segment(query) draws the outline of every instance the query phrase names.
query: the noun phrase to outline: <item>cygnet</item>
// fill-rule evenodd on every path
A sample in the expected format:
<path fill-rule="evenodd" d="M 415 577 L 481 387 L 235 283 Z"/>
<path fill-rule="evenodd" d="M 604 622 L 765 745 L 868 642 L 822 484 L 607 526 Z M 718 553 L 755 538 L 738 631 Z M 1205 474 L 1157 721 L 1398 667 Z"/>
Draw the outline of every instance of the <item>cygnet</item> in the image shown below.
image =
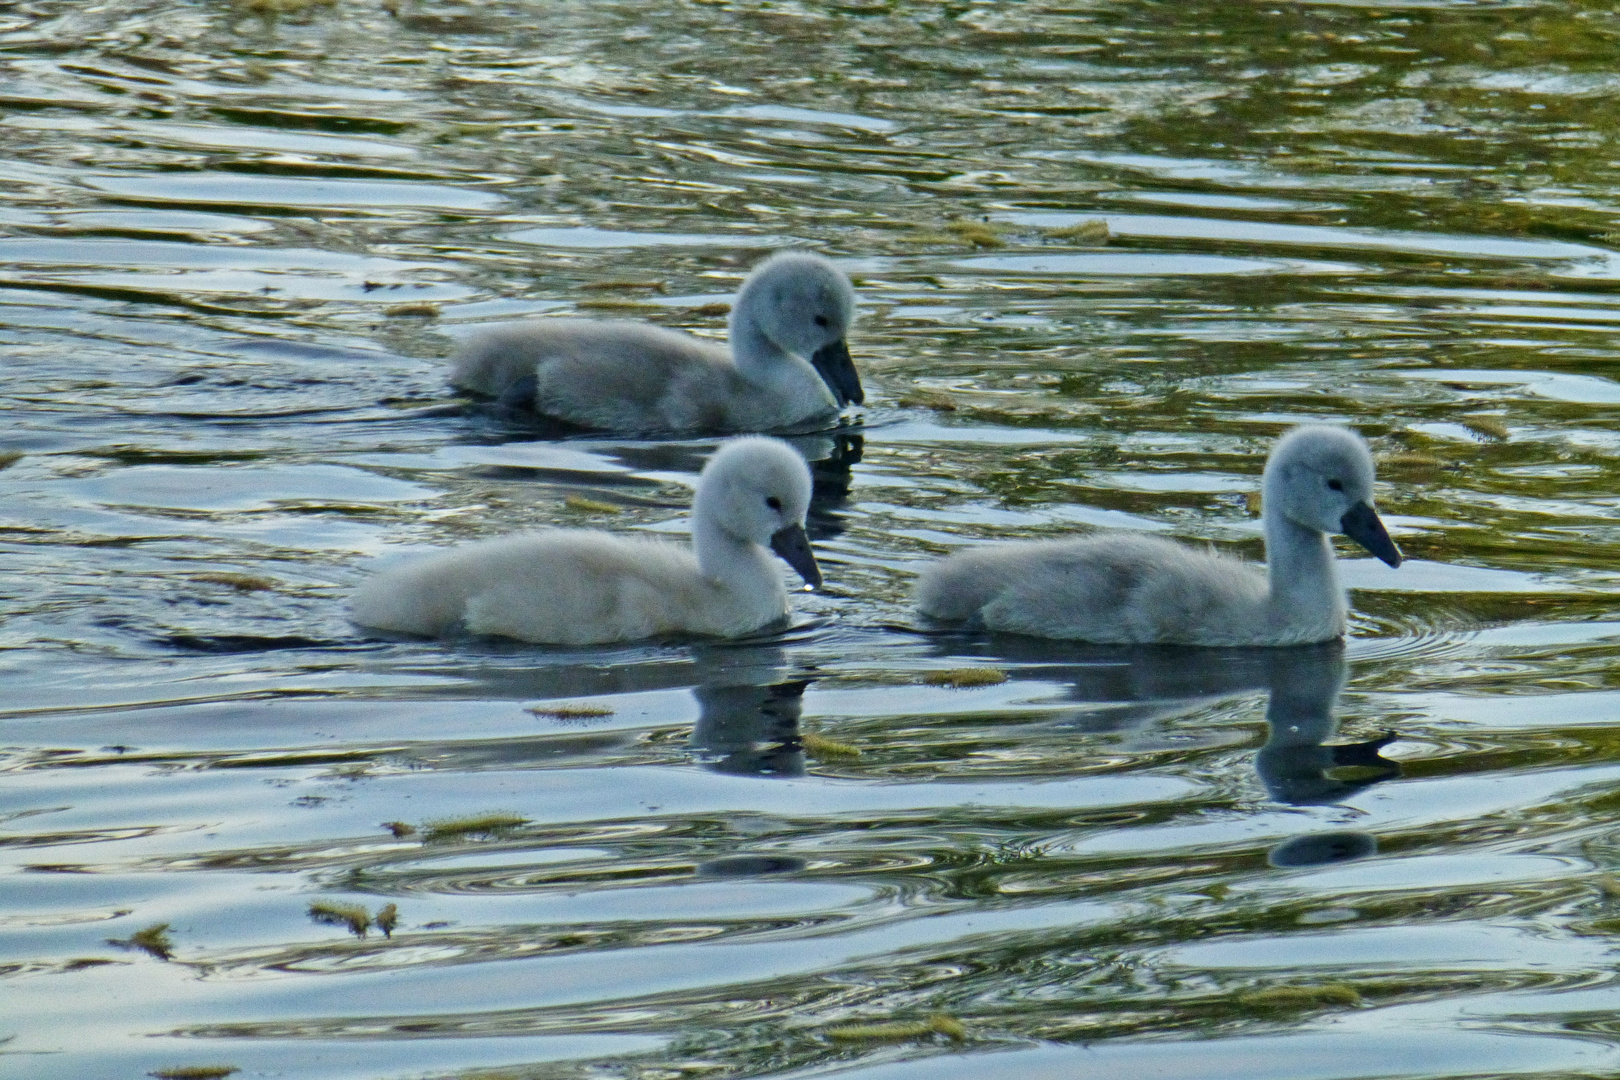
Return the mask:
<path fill-rule="evenodd" d="M 863 403 L 864 393 L 845 341 L 855 310 L 855 294 L 846 276 L 826 259 L 803 251 L 775 254 L 754 269 L 739 290 L 729 319 L 729 348 L 683 333 L 637 322 L 572 319 L 537 319 L 491 329 L 470 340 L 454 359 L 453 385 L 572 425 L 615 432 L 758 432 L 790 429 L 833 420 L 846 405 Z"/>
<path fill-rule="evenodd" d="M 760 436 L 729 440 L 708 462 L 699 479 L 693 504 L 691 549 L 664 541 L 583 530 L 550 530 L 475 543 L 377 574 L 356 592 L 351 616 L 360 625 L 407 634 L 437 636 L 462 630 L 538 643 L 581 644 L 627 641 L 666 635 L 742 636 L 785 618 L 789 610 L 785 586 L 771 551 L 786 560 L 813 589 L 823 581 L 803 526 L 811 497 L 811 477 L 805 461 L 785 443 Z"/>
<path fill-rule="evenodd" d="M 1286 646 L 1331 641 L 1346 632 L 1347 600 L 1337 575 L 1329 533 L 1344 533 L 1393 568 L 1402 558 L 1372 506 L 1374 464 L 1364 441 L 1350 430 L 1328 426 L 1302 426 L 1283 435 L 1271 453 L 1261 482 L 1267 568 L 1142 534 L 1102 535 L 1083 539 L 989 544 L 942 559 L 923 571 L 914 595 L 921 613 L 942 620 L 980 620 L 988 630 L 1109 644 L 1152 643 L 1210 646 Z"/>

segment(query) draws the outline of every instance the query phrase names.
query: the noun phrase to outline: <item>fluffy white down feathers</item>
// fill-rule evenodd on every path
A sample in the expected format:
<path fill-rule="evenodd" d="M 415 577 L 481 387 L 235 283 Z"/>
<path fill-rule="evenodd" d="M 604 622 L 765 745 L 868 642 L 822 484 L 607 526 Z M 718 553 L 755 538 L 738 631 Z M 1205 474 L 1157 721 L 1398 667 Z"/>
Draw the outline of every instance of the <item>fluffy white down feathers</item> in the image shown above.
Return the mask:
<path fill-rule="evenodd" d="M 625 641 L 664 635 L 741 636 L 784 618 L 788 612 L 786 592 L 773 549 L 815 586 L 821 579 L 803 529 L 812 487 L 807 465 L 791 447 L 774 439 L 751 437 L 728 441 L 711 459 L 700 476 L 694 501 L 692 549 L 663 541 L 580 530 L 556 530 L 516 535 L 462 546 L 375 575 L 354 594 L 350 613 L 358 624 L 399 633 L 436 636 L 462 631 L 539 643 L 580 644 Z"/>

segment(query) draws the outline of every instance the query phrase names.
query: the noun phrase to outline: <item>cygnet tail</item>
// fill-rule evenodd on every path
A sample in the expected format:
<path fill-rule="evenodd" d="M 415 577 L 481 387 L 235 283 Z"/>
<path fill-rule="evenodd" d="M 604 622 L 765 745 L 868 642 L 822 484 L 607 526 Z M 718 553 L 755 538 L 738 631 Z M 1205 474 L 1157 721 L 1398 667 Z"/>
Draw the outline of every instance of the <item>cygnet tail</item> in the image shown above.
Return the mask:
<path fill-rule="evenodd" d="M 517 385 L 529 380 L 528 396 L 532 404 L 534 392 L 532 388 L 539 356 L 532 346 L 526 347 L 524 342 L 508 332 L 496 330 L 487 332 L 466 344 L 454 358 L 450 379 L 451 384 L 460 389 L 491 398 L 502 398 Z"/>
<path fill-rule="evenodd" d="M 995 558 L 993 549 L 964 552 L 932 564 L 921 573 L 914 592 L 915 607 L 924 615 L 944 621 L 963 621 L 978 615 L 983 607 L 1003 591 L 1009 583 L 1010 571 L 1005 560 Z"/>
<path fill-rule="evenodd" d="M 381 573 L 366 581 L 353 595 L 350 606 L 350 618 L 359 625 L 397 633 L 429 637 L 441 635 L 457 624 L 462 617 L 464 597 L 458 590 L 436 586 L 433 576 L 420 573 L 417 567 L 411 566 Z"/>

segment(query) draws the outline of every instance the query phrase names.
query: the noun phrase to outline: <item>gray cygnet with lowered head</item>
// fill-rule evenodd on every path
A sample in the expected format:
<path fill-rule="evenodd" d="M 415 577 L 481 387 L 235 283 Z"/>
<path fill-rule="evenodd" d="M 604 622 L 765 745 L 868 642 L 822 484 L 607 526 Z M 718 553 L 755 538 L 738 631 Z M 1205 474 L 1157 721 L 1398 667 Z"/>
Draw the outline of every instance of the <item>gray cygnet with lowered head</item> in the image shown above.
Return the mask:
<path fill-rule="evenodd" d="M 1343 532 L 1393 568 L 1402 558 L 1372 506 L 1374 464 L 1364 440 L 1347 428 L 1312 425 L 1295 428 L 1278 440 L 1268 460 L 1262 483 L 1262 512 L 1267 558 L 1266 568 L 1143 534 L 1100 535 L 1081 539 L 990 544 L 965 551 L 932 564 L 922 573 L 914 592 L 922 614 L 943 620 L 980 620 L 988 630 L 1109 644 L 1154 643 L 1212 646 L 1289 646 L 1327 641 L 1345 634 L 1348 605 L 1328 535 Z"/>
<path fill-rule="evenodd" d="M 740 287 L 729 320 L 729 348 L 688 334 L 638 322 L 539 318 L 487 330 L 469 340 L 455 358 L 451 381 L 457 387 L 581 427 L 627 433 L 755 432 L 784 430 L 831 422 L 846 405 L 863 403 L 864 392 L 845 341 L 855 313 L 855 294 L 846 276 L 826 258 L 806 252 L 782 252 L 758 265 Z"/>

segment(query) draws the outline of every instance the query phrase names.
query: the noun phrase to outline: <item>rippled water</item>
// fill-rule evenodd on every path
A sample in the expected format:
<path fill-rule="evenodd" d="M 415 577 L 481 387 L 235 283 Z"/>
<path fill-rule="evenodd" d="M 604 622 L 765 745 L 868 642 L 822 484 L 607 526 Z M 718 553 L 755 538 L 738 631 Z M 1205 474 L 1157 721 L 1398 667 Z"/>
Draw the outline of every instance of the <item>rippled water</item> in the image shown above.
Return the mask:
<path fill-rule="evenodd" d="M 0 434 L 0 1073 L 37 1078 L 131 1077 L 211 1064 L 272 1077 L 1242 1077 L 1589 1076 L 1617 1074 L 1618 801 L 1620 325 L 1620 15 L 1597 3 L 601 3 L 350 1 L 272 16 L 270 0 L 0 3 L 0 320 L 7 422 Z M 718 335 L 723 304 L 762 250 L 789 244 L 827 250 L 853 273 L 865 305 L 852 345 L 871 395 L 860 428 L 800 441 L 819 466 L 813 529 L 829 581 L 784 635 L 744 643 L 586 649 L 372 641 L 346 622 L 342 598 L 378 557 L 554 522 L 677 532 L 709 441 L 550 440 L 449 396 L 443 357 L 477 323 L 553 311 L 624 314 Z M 1269 440 L 1293 421 L 1353 422 L 1381 455 L 1380 507 L 1412 561 L 1395 572 L 1343 547 L 1356 613 L 1347 646 L 1259 654 L 1102 649 L 914 633 L 904 600 L 917 562 L 968 541 L 1124 525 L 1261 554 L 1250 500 Z M 962 687 L 933 682 L 960 668 L 995 668 L 1006 680 Z M 398 926 L 355 933 L 391 904 Z"/>

